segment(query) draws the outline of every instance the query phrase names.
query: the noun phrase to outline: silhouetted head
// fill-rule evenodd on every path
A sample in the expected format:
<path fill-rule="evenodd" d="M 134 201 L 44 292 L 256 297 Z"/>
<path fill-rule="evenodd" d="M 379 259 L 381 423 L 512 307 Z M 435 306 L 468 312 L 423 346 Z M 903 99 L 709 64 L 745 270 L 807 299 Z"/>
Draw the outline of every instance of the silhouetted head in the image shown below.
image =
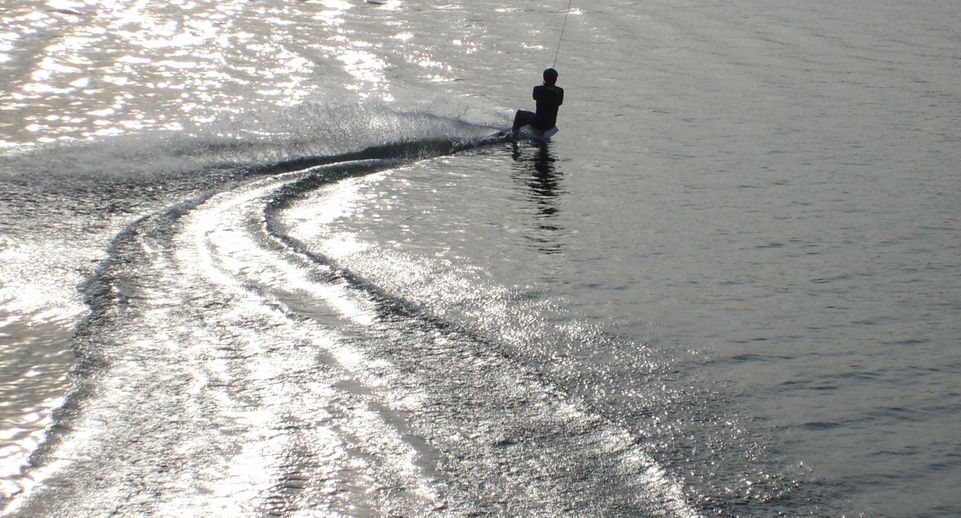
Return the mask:
<path fill-rule="evenodd" d="M 551 86 L 555 85 L 558 77 L 558 74 L 556 70 L 552 68 L 547 68 L 543 73 L 543 77 L 545 85 Z"/>

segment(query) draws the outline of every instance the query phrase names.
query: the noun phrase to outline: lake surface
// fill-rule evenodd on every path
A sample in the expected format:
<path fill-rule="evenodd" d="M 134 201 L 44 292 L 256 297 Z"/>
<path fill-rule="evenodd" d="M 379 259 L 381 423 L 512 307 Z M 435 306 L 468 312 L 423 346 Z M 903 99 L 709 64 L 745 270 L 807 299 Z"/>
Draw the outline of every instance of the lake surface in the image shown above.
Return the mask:
<path fill-rule="evenodd" d="M 960 4 L 952 2 L 665 2 L 503 2 L 322 1 L 318 2 L 0 2 L 0 511 L 14 516 L 193 515 L 841 516 L 954 516 L 961 513 L 961 179 Z M 533 109 L 530 93 L 554 57 L 566 95 L 552 142 L 506 142 L 489 136 L 510 125 L 514 109 Z"/>

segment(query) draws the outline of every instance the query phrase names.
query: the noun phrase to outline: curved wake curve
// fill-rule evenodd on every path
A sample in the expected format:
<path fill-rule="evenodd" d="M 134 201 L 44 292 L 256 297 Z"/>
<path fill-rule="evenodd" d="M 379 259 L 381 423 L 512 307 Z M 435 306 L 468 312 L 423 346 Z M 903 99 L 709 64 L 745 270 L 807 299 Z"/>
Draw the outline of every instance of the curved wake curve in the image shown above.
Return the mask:
<path fill-rule="evenodd" d="M 11 510 L 31 514 L 116 512 L 178 514 L 271 512 L 288 515 L 307 508 L 331 513 L 424 515 L 436 513 L 503 512 L 550 515 L 591 512 L 632 512 L 692 516 L 681 490 L 630 435 L 552 386 L 543 376 L 457 323 L 448 323 L 386 293 L 283 233 L 276 219 L 292 198 L 340 179 L 367 174 L 416 158 L 484 145 L 485 141 L 440 141 L 371 149 L 355 156 L 303 159 L 252 172 L 258 177 L 139 220 L 115 238 L 108 258 L 86 288 L 92 312 L 75 337 L 84 361 L 82 385 L 58 418 L 60 437 L 36 456 L 35 490 L 17 500 Z M 597 496 L 587 505 L 579 498 L 583 490 Z"/>
<path fill-rule="evenodd" d="M 514 374 L 495 374 L 499 385 L 487 389 L 487 393 L 517 392 L 525 394 L 542 394 L 537 412 L 551 415 L 541 433 L 557 438 L 567 433 L 575 435 L 596 434 L 587 445 L 579 443 L 575 446 L 551 444 L 549 448 L 578 453 L 571 464 L 584 463 L 579 469 L 594 471 L 598 466 L 586 467 L 598 456 L 605 459 L 605 470 L 615 469 L 617 473 L 604 473 L 612 479 L 617 490 L 629 492 L 633 496 L 623 501 L 599 485 L 591 488 L 592 494 L 605 495 L 610 509 L 643 511 L 647 513 L 692 516 L 698 515 L 686 502 L 681 487 L 672 480 L 643 449 L 638 440 L 602 415 L 587 410 L 591 406 L 553 385 L 543 373 L 528 367 L 497 341 L 467 323 L 452 322 L 431 312 L 428 308 L 401 295 L 391 293 L 319 251 L 311 250 L 309 246 L 288 234 L 282 222 L 283 213 L 293 202 L 339 179 L 342 175 L 325 173 L 306 176 L 279 189 L 265 204 L 265 232 L 294 254 L 303 257 L 311 267 L 322 268 L 344 284 L 350 292 L 359 292 L 377 314 L 377 321 L 404 335 L 418 335 L 419 339 L 412 341 L 424 350 L 412 358 L 391 358 L 392 363 L 414 362 L 407 368 L 432 372 L 424 382 L 427 386 L 455 371 L 470 379 L 489 379 L 499 369 L 511 370 Z M 525 415 L 519 408 L 531 403 L 526 397 L 523 402 L 499 402 L 503 407 L 513 409 L 485 423 L 491 431 L 507 429 L 521 421 L 528 425 L 544 418 Z M 425 368 L 424 358 L 436 357 L 439 349 L 451 353 L 451 365 L 444 362 Z M 454 394 L 476 404 L 473 394 L 456 394 L 464 388 L 445 385 L 441 391 L 447 399 Z M 527 439 L 536 442 L 538 431 L 526 430 Z M 548 458 L 553 454 L 546 451 L 528 454 Z M 503 441 L 514 444 L 502 434 L 494 441 L 498 445 Z M 457 362 L 466 354 L 473 362 Z M 457 354 L 450 349 L 452 343 L 456 344 Z M 479 391 L 476 385 L 467 391 Z"/>

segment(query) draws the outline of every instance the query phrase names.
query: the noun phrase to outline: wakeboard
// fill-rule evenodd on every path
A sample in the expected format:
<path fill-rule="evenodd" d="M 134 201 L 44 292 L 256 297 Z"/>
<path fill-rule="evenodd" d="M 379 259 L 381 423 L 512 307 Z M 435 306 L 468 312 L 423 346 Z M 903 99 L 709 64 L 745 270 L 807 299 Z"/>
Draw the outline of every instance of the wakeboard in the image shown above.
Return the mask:
<path fill-rule="evenodd" d="M 551 137 L 558 133 L 559 129 L 555 126 L 548 130 L 542 132 L 527 125 L 521 128 L 517 133 L 512 133 L 510 129 L 502 130 L 492 136 L 499 140 L 516 142 L 521 141 L 530 141 L 540 143 L 546 143 L 550 141 Z"/>

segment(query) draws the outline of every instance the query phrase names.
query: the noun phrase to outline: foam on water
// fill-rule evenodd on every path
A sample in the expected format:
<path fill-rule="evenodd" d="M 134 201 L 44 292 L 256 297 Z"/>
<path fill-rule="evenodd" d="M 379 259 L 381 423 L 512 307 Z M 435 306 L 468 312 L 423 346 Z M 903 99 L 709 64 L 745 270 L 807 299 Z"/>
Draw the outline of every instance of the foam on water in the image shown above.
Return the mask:
<path fill-rule="evenodd" d="M 338 155 L 363 153 L 366 148 L 396 145 L 400 155 L 423 152 L 439 145 L 454 146 L 490 132 L 487 128 L 436 115 L 416 113 L 398 113 L 385 106 L 368 104 L 340 107 L 305 104 L 298 107 L 264 113 L 233 114 L 227 120 L 188 132 L 161 132 L 108 138 L 97 142 L 50 145 L 7 152 L 0 160 L 4 205 L 4 234 L 0 243 L 3 266 L 0 270 L 0 310 L 12 320 L 4 328 L 5 388 L 7 406 L 2 419 L 6 445 L 3 495 L 10 496 L 20 491 L 21 471 L 51 428 L 51 413 L 59 407 L 72 384 L 67 374 L 73 364 L 70 337 L 74 327 L 87 314 L 82 293 L 77 288 L 101 260 L 108 258 L 108 244 L 116 233 L 142 216 L 173 202 L 251 175 L 263 175 L 315 163 L 334 161 Z"/>

